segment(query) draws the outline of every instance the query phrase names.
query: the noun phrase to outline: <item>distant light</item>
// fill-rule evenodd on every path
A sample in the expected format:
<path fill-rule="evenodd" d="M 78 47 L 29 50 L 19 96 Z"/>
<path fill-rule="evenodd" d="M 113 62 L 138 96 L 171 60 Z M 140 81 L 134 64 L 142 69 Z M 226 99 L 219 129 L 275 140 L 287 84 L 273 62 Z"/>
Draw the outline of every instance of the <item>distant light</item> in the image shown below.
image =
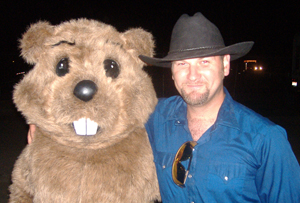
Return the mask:
<path fill-rule="evenodd" d="M 297 87 L 297 81 L 292 81 L 292 85 L 293 87 Z"/>
<path fill-rule="evenodd" d="M 12 61 L 13 64 L 15 61 Z"/>
<path fill-rule="evenodd" d="M 16 73 L 16 75 L 18 75 L 25 74 L 24 70 L 23 72 Z"/>
<path fill-rule="evenodd" d="M 263 69 L 263 67 L 261 65 L 260 67 L 256 66 L 254 68 L 255 71 L 262 71 Z"/>
<path fill-rule="evenodd" d="M 256 63 L 258 61 L 254 60 L 244 60 L 244 63 L 250 63 L 251 62 Z"/>

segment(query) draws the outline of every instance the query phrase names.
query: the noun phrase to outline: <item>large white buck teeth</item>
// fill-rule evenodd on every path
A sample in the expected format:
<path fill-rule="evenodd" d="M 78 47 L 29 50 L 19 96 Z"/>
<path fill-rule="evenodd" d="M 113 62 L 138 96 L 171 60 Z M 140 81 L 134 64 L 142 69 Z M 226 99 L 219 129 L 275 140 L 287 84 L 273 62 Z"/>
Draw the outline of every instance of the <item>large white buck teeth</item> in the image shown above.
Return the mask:
<path fill-rule="evenodd" d="M 82 118 L 78 120 L 73 122 L 73 126 L 75 131 L 77 135 L 84 135 L 82 136 L 89 135 L 95 135 L 97 133 L 98 125 L 97 123 L 93 121 L 88 118 Z"/>

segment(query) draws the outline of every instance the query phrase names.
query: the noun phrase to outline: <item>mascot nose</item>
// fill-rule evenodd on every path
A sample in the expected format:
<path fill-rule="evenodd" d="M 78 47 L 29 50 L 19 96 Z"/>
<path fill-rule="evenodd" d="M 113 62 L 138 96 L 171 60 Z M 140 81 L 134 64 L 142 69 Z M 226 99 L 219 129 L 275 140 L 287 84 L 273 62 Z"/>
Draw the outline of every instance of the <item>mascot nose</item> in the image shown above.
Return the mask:
<path fill-rule="evenodd" d="M 81 100 L 86 102 L 92 99 L 95 94 L 97 91 L 97 87 L 95 83 L 93 81 L 89 80 L 83 80 L 78 83 L 74 89 L 74 95 Z"/>

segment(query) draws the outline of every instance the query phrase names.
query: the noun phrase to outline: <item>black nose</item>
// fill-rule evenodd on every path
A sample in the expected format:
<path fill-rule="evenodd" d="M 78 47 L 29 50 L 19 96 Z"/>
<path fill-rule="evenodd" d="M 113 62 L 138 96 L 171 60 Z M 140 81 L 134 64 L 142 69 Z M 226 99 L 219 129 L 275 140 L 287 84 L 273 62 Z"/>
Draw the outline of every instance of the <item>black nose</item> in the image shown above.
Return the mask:
<path fill-rule="evenodd" d="M 74 95 L 81 100 L 86 102 L 92 99 L 96 92 L 97 92 L 97 88 L 96 84 L 92 81 L 88 80 L 83 80 L 78 83 L 74 89 Z"/>

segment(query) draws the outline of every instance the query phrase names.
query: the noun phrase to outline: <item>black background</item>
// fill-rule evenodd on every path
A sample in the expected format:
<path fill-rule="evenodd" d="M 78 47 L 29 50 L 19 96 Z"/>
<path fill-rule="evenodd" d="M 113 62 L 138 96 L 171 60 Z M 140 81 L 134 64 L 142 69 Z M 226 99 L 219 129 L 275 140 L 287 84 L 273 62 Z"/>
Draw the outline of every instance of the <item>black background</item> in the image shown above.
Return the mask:
<path fill-rule="evenodd" d="M 156 57 L 164 57 L 168 52 L 170 37 L 173 26 L 179 17 L 184 13 L 191 15 L 197 12 L 201 12 L 220 29 L 226 45 L 244 41 L 255 41 L 254 47 L 248 55 L 231 63 L 231 73 L 225 80 L 225 84 L 233 98 L 282 126 L 287 130 L 289 140 L 299 161 L 300 159 L 300 140 L 299 133 L 300 129 L 299 96 L 297 89 L 291 87 L 291 80 L 293 41 L 294 36 L 300 32 L 300 0 L 277 1 L 233 0 L 196 0 L 192 1 L 184 0 L 160 1 L 117 1 L 111 0 L 93 1 L 73 0 L 47 1 L 25 0 L 19 1 L 12 0 L 8 1 L 1 1 L 0 6 L 1 31 L 0 48 L 0 133 L 0 202 L 6 202 L 8 194 L 7 188 L 10 183 L 10 174 L 15 160 L 20 152 L 27 143 L 26 136 L 28 128 L 24 119 L 16 110 L 11 101 L 12 86 L 22 77 L 15 74 L 22 71 L 26 72 L 32 67 L 24 63 L 18 48 L 18 41 L 29 25 L 40 20 L 45 20 L 55 24 L 75 18 L 83 18 L 95 19 L 114 26 L 120 31 L 133 27 L 141 27 L 153 34 L 156 42 Z M 151 75 L 158 97 L 169 96 L 177 94 L 172 81 L 169 69 L 154 67 L 146 67 L 145 70 Z M 243 72 L 244 65 L 243 61 L 247 59 L 257 60 L 257 64 L 264 66 L 264 71 L 258 72 L 249 71 Z"/>

